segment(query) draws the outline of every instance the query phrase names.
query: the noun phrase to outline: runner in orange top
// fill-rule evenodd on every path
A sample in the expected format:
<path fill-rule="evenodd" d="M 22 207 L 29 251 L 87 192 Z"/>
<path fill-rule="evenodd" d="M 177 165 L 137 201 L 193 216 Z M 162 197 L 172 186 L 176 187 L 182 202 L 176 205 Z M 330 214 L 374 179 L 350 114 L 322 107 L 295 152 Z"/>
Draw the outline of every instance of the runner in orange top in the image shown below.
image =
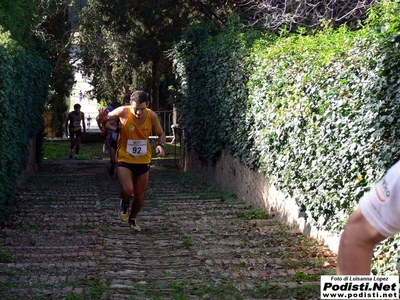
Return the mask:
<path fill-rule="evenodd" d="M 136 217 L 143 207 L 144 203 L 145 191 L 148 184 L 149 172 L 152 152 L 149 139 L 150 133 L 157 135 L 159 139 L 156 148 L 157 154 L 162 157 L 165 156 L 164 147 L 166 137 L 156 113 L 147 108 L 149 97 L 148 93 L 141 91 L 136 91 L 130 97 L 131 101 L 129 106 L 121 106 L 110 112 L 105 109 L 99 109 L 99 120 L 107 120 L 106 127 L 111 130 L 115 130 L 119 133 L 116 156 L 117 158 L 117 172 L 121 190 L 121 196 L 119 216 L 122 221 L 128 221 L 131 228 L 136 231 L 141 230 L 136 221 Z M 129 204 L 132 193 L 135 195 L 129 212 Z M 112 124 L 119 120 L 119 129 Z"/>

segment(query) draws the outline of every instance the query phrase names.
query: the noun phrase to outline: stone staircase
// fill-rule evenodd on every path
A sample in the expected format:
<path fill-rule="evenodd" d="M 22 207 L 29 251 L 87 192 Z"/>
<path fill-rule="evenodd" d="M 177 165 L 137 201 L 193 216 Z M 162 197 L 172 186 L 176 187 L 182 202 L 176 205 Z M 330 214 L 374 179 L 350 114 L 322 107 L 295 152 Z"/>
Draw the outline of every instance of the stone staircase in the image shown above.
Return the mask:
<path fill-rule="evenodd" d="M 335 274 L 335 257 L 327 248 L 281 224 L 278 219 L 240 201 L 231 194 L 217 190 L 198 180 L 195 176 L 181 171 L 169 161 L 154 164 L 150 171 L 150 180 L 144 208 L 137 220 L 143 230 L 138 233 L 131 232 L 127 224 L 117 218 L 119 193 L 118 181 L 107 174 L 107 162 L 99 160 L 59 160 L 46 162 L 40 174 L 36 174 L 18 192 L 17 208 L 6 228 L 0 229 L 0 299 L 318 299 L 320 274 Z"/>

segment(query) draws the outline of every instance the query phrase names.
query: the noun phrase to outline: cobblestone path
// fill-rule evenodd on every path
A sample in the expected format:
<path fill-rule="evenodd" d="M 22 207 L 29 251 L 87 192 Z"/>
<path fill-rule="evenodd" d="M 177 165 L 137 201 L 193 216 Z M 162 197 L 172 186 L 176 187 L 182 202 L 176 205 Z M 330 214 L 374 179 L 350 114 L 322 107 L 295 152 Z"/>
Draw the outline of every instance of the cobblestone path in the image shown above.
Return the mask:
<path fill-rule="evenodd" d="M 151 169 L 149 186 L 145 206 L 138 218 L 142 231 L 135 234 L 117 218 L 119 195 L 117 178 L 107 175 L 107 161 L 84 161 L 58 160 L 44 163 L 42 172 L 33 176 L 19 191 L 16 211 L 7 227 L 0 230 L 0 299 L 203 299 L 319 299 L 319 280 L 321 274 L 334 274 L 335 258 L 326 248 L 284 226 L 272 216 L 267 216 L 260 210 L 245 204 L 229 193 L 219 191 L 197 180 L 195 176 L 182 172 L 172 165 L 154 164 Z"/>

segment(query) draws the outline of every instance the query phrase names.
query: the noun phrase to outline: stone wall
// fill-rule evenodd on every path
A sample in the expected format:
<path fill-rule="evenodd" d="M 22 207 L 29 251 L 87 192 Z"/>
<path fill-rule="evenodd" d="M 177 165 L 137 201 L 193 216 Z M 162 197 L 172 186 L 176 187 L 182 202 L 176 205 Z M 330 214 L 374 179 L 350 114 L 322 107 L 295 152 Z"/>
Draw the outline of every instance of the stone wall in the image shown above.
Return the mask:
<path fill-rule="evenodd" d="M 319 230 L 315 227 L 310 225 L 305 218 L 301 216 L 299 208 L 293 198 L 283 194 L 272 185 L 270 185 L 267 178 L 263 175 L 250 169 L 242 164 L 239 158 L 236 158 L 224 151 L 216 164 L 212 165 L 205 161 L 200 161 L 194 150 L 187 150 L 182 147 L 181 160 L 181 166 L 183 170 L 195 174 L 200 178 L 213 186 L 224 191 L 230 191 L 235 193 L 237 197 L 245 201 L 245 203 L 251 204 L 261 208 L 265 208 L 268 214 L 275 215 L 292 228 L 295 228 L 305 235 L 316 239 L 327 246 L 333 251 L 337 253 L 339 236 L 328 232 Z"/>

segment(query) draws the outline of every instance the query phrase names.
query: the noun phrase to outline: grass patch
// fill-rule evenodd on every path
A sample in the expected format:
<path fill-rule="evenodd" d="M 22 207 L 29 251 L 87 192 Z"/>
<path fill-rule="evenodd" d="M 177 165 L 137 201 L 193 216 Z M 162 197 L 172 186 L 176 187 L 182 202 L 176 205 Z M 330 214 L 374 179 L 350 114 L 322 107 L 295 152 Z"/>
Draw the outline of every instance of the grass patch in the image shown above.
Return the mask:
<path fill-rule="evenodd" d="M 295 288 L 277 289 L 275 293 L 273 295 L 273 299 L 314 299 L 319 298 L 320 294 L 320 286 L 318 285 L 305 284 L 303 285 L 299 285 L 299 286 Z"/>
<path fill-rule="evenodd" d="M 262 219 L 267 219 L 268 217 L 266 212 L 265 209 L 252 209 L 250 210 L 242 211 L 238 212 L 238 216 L 243 219 L 249 220 Z"/>
<path fill-rule="evenodd" d="M 17 275 L 17 271 L 9 269 L 8 268 L 5 272 L 6 275 L 12 277 L 16 275 Z"/>
<path fill-rule="evenodd" d="M 66 299 L 69 300 L 100 300 L 102 297 L 103 293 L 108 287 L 108 286 L 101 283 L 99 279 L 94 280 L 90 280 L 86 278 L 82 278 L 77 285 L 90 288 L 90 294 L 80 294 L 68 293 Z"/>
<path fill-rule="evenodd" d="M 262 283 L 258 288 L 259 293 L 264 296 L 269 296 L 273 295 L 276 291 L 277 287 L 273 285 L 268 282 L 264 282 L 266 283 Z"/>
<path fill-rule="evenodd" d="M 28 231 L 38 229 L 42 226 L 41 225 L 37 223 L 30 221 L 25 221 L 27 222 L 22 222 L 15 224 L 15 228 L 18 228 L 24 231 Z"/>
<path fill-rule="evenodd" d="M 92 226 L 80 224 L 81 225 L 74 225 L 72 228 L 77 232 L 81 234 L 84 234 L 88 233 L 96 227 Z"/>
<path fill-rule="evenodd" d="M 150 195 L 148 194 L 146 194 L 146 199 L 145 197 L 146 205 L 146 206 L 151 207 L 158 207 L 160 203 L 160 201 L 154 193 Z"/>
<path fill-rule="evenodd" d="M 230 191 L 225 191 L 227 192 L 223 192 L 221 196 L 221 200 L 222 202 L 231 203 L 236 203 L 241 201 L 237 198 L 237 197 L 235 193 Z"/>
<path fill-rule="evenodd" d="M 44 141 L 43 146 L 43 156 L 44 160 L 48 160 L 69 159 L 70 141 L 65 140 L 61 141 Z M 79 159 L 86 159 L 90 160 L 97 159 L 109 159 L 109 156 L 103 154 L 103 149 L 102 151 L 103 143 L 101 142 L 81 142 L 81 146 L 79 155 Z"/>
<path fill-rule="evenodd" d="M 183 244 L 187 247 L 189 247 L 193 245 L 193 238 L 190 236 L 186 236 L 183 240 Z"/>
<path fill-rule="evenodd" d="M 69 159 L 70 140 L 53 141 L 51 140 L 46 140 L 43 144 L 43 156 L 44 160 L 50 160 Z M 82 141 L 79 156 L 79 160 L 109 160 L 109 155 L 105 155 L 103 152 L 103 142 L 86 142 Z M 180 152 L 179 144 L 176 147 L 176 149 L 174 144 L 165 143 L 165 158 L 175 158 L 175 153 L 177 158 L 179 158 Z M 157 145 L 157 143 L 151 143 L 152 149 L 152 157 L 156 158 L 155 148 Z"/>
<path fill-rule="evenodd" d="M 102 229 L 104 235 L 107 236 L 111 236 L 115 235 L 112 231 L 106 228 Z"/>
<path fill-rule="evenodd" d="M 8 249 L 4 249 L 0 243 L 0 262 L 3 263 L 9 263 L 14 261 L 13 253 Z"/>
<path fill-rule="evenodd" d="M 318 276 L 315 274 L 306 274 L 302 272 L 297 272 L 295 275 L 295 280 L 298 282 L 303 282 L 316 281 L 318 280 Z"/>

